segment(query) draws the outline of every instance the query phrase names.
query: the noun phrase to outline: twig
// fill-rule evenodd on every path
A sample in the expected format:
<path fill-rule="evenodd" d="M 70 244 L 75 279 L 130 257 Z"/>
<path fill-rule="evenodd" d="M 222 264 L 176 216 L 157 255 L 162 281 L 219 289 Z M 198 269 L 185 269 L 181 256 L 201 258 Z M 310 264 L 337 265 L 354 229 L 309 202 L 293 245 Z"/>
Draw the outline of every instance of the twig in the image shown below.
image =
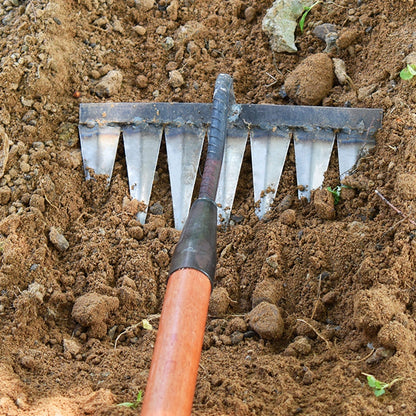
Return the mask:
<path fill-rule="evenodd" d="M 319 275 L 319 280 L 317 294 L 317 299 L 314 305 L 313 311 L 312 312 L 311 319 L 315 319 L 314 318 L 320 297 L 321 290 L 322 274 Z"/>
<path fill-rule="evenodd" d="M 415 221 L 411 219 L 407 216 L 400 210 L 396 207 L 384 196 L 377 190 L 375 190 L 375 193 L 391 208 L 398 214 L 402 216 L 405 220 L 406 219 L 412 224 L 416 226 L 416 221 Z"/>
<path fill-rule="evenodd" d="M 297 321 L 304 323 L 312 329 L 318 337 L 322 339 L 326 344 L 328 349 L 334 352 L 338 359 L 344 363 L 352 364 L 353 363 L 358 363 L 366 360 L 372 356 L 375 351 L 374 347 L 371 352 L 363 358 L 356 360 L 347 360 L 340 356 L 336 349 L 335 344 L 333 345 L 322 335 L 320 333 L 315 327 L 303 319 L 297 319 Z"/>

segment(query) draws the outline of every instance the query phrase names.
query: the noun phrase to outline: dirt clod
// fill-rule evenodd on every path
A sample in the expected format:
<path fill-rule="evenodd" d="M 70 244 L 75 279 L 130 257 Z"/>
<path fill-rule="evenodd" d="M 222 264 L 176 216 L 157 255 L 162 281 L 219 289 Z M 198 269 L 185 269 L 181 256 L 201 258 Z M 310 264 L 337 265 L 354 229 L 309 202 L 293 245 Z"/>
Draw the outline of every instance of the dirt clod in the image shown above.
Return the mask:
<path fill-rule="evenodd" d="M 278 308 L 274 305 L 270 303 L 266 302 L 262 302 L 256 306 L 248 315 L 250 327 L 263 338 L 269 340 L 278 339 L 282 336 L 284 329 L 284 322 L 280 312 Z"/>
<path fill-rule="evenodd" d="M 310 56 L 300 63 L 287 77 L 284 84 L 285 90 L 288 96 L 298 104 L 307 105 L 318 105 L 327 96 L 333 85 L 334 79 L 333 65 L 331 60 L 327 54 L 319 53 Z"/>
<path fill-rule="evenodd" d="M 80 324 L 85 327 L 88 327 L 91 337 L 101 338 L 105 336 L 107 329 L 106 322 L 110 313 L 116 311 L 119 306 L 119 302 L 118 298 L 111 296 L 101 295 L 97 293 L 87 293 L 76 300 L 72 309 L 72 317 Z"/>
<path fill-rule="evenodd" d="M 229 306 L 230 302 L 230 298 L 226 289 L 222 287 L 217 287 L 213 289 L 211 294 L 209 306 L 209 314 L 215 317 L 221 317 L 225 315 Z"/>

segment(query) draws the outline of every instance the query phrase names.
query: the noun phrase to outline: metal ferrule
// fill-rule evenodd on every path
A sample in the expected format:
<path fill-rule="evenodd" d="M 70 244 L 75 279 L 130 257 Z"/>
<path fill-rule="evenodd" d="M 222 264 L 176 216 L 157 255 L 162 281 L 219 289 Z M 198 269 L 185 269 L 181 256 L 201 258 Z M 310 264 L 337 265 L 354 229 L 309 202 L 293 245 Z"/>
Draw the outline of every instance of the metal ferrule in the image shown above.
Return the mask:
<path fill-rule="evenodd" d="M 183 230 L 179 241 L 175 249 L 171 262 L 170 275 L 179 269 L 190 268 L 200 271 L 208 277 L 212 286 L 214 281 L 216 262 L 216 255 L 217 207 L 214 201 L 208 198 L 199 198 L 193 204 Z"/>

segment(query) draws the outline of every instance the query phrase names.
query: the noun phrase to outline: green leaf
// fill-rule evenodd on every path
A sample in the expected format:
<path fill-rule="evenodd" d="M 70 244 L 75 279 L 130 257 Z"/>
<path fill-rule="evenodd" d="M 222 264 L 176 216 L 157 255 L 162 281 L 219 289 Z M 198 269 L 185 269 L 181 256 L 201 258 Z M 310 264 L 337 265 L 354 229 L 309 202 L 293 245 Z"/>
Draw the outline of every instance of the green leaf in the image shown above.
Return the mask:
<path fill-rule="evenodd" d="M 134 402 L 124 402 L 117 405 L 117 406 L 130 408 L 135 409 L 136 409 L 141 402 L 142 400 L 142 391 L 139 391 L 136 399 Z"/>
<path fill-rule="evenodd" d="M 385 393 L 385 389 L 383 388 L 379 389 L 374 389 L 374 393 L 376 397 L 378 397 L 384 394 Z"/>
<path fill-rule="evenodd" d="M 408 70 L 410 74 L 414 76 L 415 74 L 416 76 L 416 65 L 412 64 L 408 64 L 407 67 Z"/>
<path fill-rule="evenodd" d="M 368 375 L 367 378 L 367 382 L 369 386 L 369 387 L 374 388 L 378 388 L 376 387 L 377 385 L 377 381 L 374 376 L 370 375 Z"/>
<path fill-rule="evenodd" d="M 147 319 L 143 319 L 142 321 L 142 325 L 143 329 L 148 330 L 152 330 L 153 328 L 149 321 Z"/>
<path fill-rule="evenodd" d="M 307 14 L 308 14 L 311 9 L 310 7 L 305 7 L 304 9 L 305 11 L 302 16 L 299 22 L 299 26 L 302 33 L 303 33 L 304 29 L 304 26 Z"/>
<path fill-rule="evenodd" d="M 306 5 L 304 8 L 304 13 L 303 13 L 299 22 L 299 26 L 302 33 L 303 33 L 304 29 L 305 21 L 308 14 L 312 9 L 315 6 L 319 3 L 320 3 L 320 0 L 319 0 L 315 2 L 315 3 L 308 7 Z"/>
<path fill-rule="evenodd" d="M 404 80 L 409 80 L 413 78 L 413 74 L 412 76 L 409 71 L 406 66 L 406 68 L 403 69 L 400 73 L 400 78 Z"/>

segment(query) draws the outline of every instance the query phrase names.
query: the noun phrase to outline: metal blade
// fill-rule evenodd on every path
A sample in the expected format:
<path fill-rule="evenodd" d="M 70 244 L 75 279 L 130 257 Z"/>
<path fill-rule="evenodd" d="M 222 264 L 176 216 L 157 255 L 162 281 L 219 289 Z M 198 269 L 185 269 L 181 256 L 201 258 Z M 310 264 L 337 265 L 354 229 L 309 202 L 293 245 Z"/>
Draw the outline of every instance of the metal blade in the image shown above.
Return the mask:
<path fill-rule="evenodd" d="M 185 125 L 180 127 L 166 127 L 165 132 L 165 137 L 170 179 L 172 197 L 174 216 L 175 228 L 181 231 L 187 218 L 191 202 L 205 134 L 205 129 Z"/>
<path fill-rule="evenodd" d="M 79 130 L 81 149 L 84 168 L 86 179 L 91 179 L 90 169 L 97 175 L 107 175 L 108 179 L 108 183 L 110 182 L 114 165 L 120 134 L 120 127 L 100 126 L 96 125 L 92 127 L 88 127 L 84 125 L 80 125 Z"/>
<path fill-rule="evenodd" d="M 297 182 L 299 187 L 298 194 L 299 198 L 304 197 L 310 200 L 311 191 L 322 186 L 324 175 L 328 167 L 335 138 L 335 132 L 331 129 L 324 129 L 317 128 L 309 130 L 301 129 L 293 129 L 297 178 Z"/>
<path fill-rule="evenodd" d="M 254 195 L 254 199 L 256 206 L 255 211 L 260 220 L 270 208 L 276 195 L 277 190 L 284 165 L 290 141 L 290 130 L 282 127 L 278 127 L 273 129 L 260 129 L 256 128 L 251 131 L 250 137 L 252 160 Z"/>
<path fill-rule="evenodd" d="M 131 197 L 143 203 L 144 206 L 137 215 L 137 219 L 143 224 L 145 223 L 156 166 L 159 152 L 163 129 L 163 126 L 155 126 L 148 124 L 140 124 L 142 125 L 126 127 L 123 131 L 123 137 L 130 193 Z"/>
<path fill-rule="evenodd" d="M 356 164 L 359 158 L 367 153 L 372 148 L 375 146 L 375 141 L 374 136 L 369 137 L 367 134 L 356 131 L 347 132 L 341 131 L 337 133 L 337 141 L 339 165 L 340 179 L 342 180 Z"/>
<path fill-rule="evenodd" d="M 229 128 L 227 131 L 227 136 L 225 144 L 223 160 L 216 196 L 216 202 L 218 206 L 218 224 L 228 224 L 238 182 L 242 162 L 245 150 L 248 135 L 248 131 L 246 129 L 236 128 Z"/>

